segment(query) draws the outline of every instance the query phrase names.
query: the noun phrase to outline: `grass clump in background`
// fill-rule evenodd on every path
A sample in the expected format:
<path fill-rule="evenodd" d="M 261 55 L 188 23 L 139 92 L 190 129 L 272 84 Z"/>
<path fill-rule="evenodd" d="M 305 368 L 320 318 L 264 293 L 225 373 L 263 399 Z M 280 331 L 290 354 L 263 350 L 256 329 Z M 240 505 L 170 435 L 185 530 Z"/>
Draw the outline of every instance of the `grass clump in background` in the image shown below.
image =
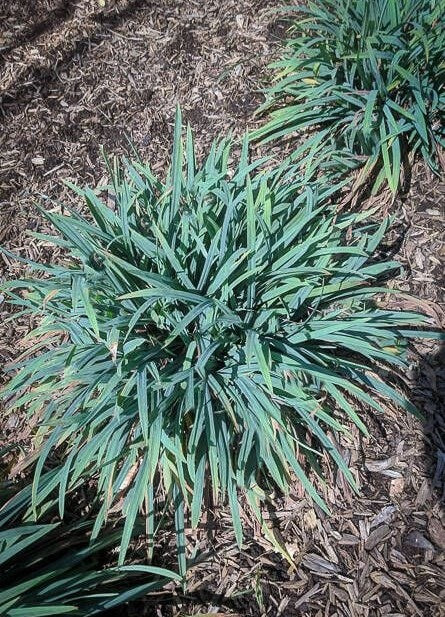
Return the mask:
<path fill-rule="evenodd" d="M 295 9 L 299 14 L 291 28 L 285 57 L 274 65 L 277 71 L 275 83 L 268 90 L 263 110 L 270 110 L 270 120 L 253 135 L 265 142 L 314 128 L 323 139 L 325 151 L 344 150 L 358 165 L 364 164 L 362 180 L 372 171 L 375 193 L 385 180 L 394 194 L 399 189 L 402 170 L 413 155 L 421 155 L 434 172 L 438 174 L 443 164 L 445 105 L 445 66 L 443 51 L 445 47 L 445 0 L 315 0 Z"/>

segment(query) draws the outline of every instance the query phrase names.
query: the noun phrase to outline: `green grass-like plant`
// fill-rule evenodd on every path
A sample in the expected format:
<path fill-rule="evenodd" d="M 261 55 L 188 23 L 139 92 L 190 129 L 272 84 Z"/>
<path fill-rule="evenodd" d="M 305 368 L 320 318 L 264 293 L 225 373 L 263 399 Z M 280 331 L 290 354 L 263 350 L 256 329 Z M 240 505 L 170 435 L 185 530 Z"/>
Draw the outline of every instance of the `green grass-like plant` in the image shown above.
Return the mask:
<path fill-rule="evenodd" d="M 119 528 L 107 530 L 103 537 L 91 543 L 90 539 L 93 523 L 90 519 L 70 523 L 54 522 L 37 523 L 25 520 L 22 516 L 17 519 L 17 513 L 24 514 L 30 502 L 31 490 L 25 488 L 0 507 L 0 614 L 7 617 L 38 617 L 69 614 L 80 617 L 99 614 L 159 589 L 172 580 L 180 581 L 181 577 L 172 571 L 152 566 L 135 564 L 121 567 L 102 566 L 104 556 L 119 545 L 121 534 Z"/>
<path fill-rule="evenodd" d="M 270 120 L 254 134 L 256 138 L 267 141 L 317 127 L 317 135 L 323 138 L 325 151 L 340 149 L 354 157 L 358 164 L 365 164 L 363 178 L 373 170 L 375 192 L 385 179 L 394 194 L 399 188 L 402 169 L 411 154 L 420 153 L 433 171 L 438 173 L 441 167 L 439 150 L 445 145 L 445 65 L 443 53 L 445 46 L 445 0 L 311 0 L 305 6 L 297 7 L 298 17 L 290 31 L 291 38 L 287 42 L 288 52 L 282 60 L 274 64 L 277 81 L 268 89 L 263 110 L 271 110 Z"/>
<path fill-rule="evenodd" d="M 65 494 L 84 479 L 95 479 L 100 505 L 92 537 L 104 526 L 110 509 L 120 503 L 124 521 L 119 562 L 123 563 L 138 512 L 146 513 L 148 542 L 173 505 L 181 575 L 186 569 L 184 518 L 189 515 L 194 528 L 200 520 L 205 486 L 210 485 L 215 503 L 228 499 L 237 541 L 243 542 L 238 498 L 241 492 L 261 522 L 261 502 L 278 489 L 285 493 L 298 480 L 321 509 L 328 510 L 308 472 L 311 467 L 319 474 L 319 454 L 329 455 L 355 489 L 357 483 L 328 433 L 347 430 L 342 419 L 348 418 L 366 433 L 356 402 L 382 413 L 379 398 L 390 399 L 415 414 L 416 409 L 389 384 L 390 367 L 406 368 L 405 347 L 413 327 L 428 323 L 420 314 L 378 309 L 368 303 L 376 293 L 388 290 L 375 284 L 377 278 L 399 268 L 397 262 L 374 259 L 388 222 L 377 226 L 366 221 L 369 214 L 337 214 L 329 202 L 339 187 L 322 178 L 298 181 L 298 170 L 287 165 L 266 172 L 248 160 L 248 144 L 245 140 L 238 164 L 230 163 L 231 141 L 216 142 L 204 162 L 196 164 L 190 129 L 183 148 L 181 117 L 177 114 L 171 169 L 164 183 L 154 177 L 147 166 L 139 162 L 109 166 L 112 179 L 107 203 L 94 190 L 75 188 L 90 211 L 84 217 L 68 207 L 44 213 L 61 235 L 36 237 L 63 247 L 67 260 L 55 266 L 28 262 L 36 277 L 4 285 L 10 301 L 35 316 L 38 324 L 30 336 L 35 346 L 16 363 L 17 371 L 4 392 L 10 399 L 10 409 L 24 408 L 36 426 L 36 463 L 32 496 L 35 512 L 58 490 L 60 516 L 64 515 Z M 62 461 L 47 481 L 41 482 L 51 454 Z M 264 531 L 279 550 L 273 534 L 264 525 Z"/>

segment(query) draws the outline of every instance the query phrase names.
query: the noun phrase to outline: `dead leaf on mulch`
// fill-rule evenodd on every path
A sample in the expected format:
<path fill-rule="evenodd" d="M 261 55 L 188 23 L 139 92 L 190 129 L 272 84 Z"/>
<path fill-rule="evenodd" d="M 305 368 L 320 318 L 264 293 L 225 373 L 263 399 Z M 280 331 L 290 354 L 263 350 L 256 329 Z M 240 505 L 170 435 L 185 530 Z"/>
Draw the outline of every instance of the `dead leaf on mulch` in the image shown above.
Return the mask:
<path fill-rule="evenodd" d="M 434 518 L 429 520 L 428 528 L 429 536 L 434 543 L 441 549 L 445 551 L 445 528 L 438 519 Z"/>

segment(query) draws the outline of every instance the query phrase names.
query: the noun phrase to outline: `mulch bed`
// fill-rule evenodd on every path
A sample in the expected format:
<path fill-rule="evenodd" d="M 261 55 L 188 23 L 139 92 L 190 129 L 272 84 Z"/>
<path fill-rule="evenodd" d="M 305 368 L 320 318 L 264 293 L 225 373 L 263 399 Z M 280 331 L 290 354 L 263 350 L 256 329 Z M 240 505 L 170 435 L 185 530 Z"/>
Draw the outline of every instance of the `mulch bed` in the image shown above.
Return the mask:
<path fill-rule="evenodd" d="M 106 179 L 100 147 L 117 156 L 129 150 L 127 137 L 156 171 L 164 169 L 168 159 L 175 105 L 179 102 L 195 133 L 199 151 L 203 153 L 214 137 L 231 129 L 238 136 L 252 123 L 252 114 L 262 99 L 259 89 L 268 63 L 276 56 L 283 23 L 272 9 L 277 5 L 271 0 L 139 0 L 111 1 L 30 0 L 19 3 L 0 1 L 0 244 L 30 258 L 58 259 L 58 255 L 29 236 L 28 231 L 45 229 L 45 223 L 33 204 L 43 195 L 62 203 L 74 200 L 62 183 L 65 178 L 95 187 Z M 328 481 L 323 492 L 333 512 L 329 518 L 316 511 L 297 486 L 289 497 L 278 499 L 269 519 L 296 560 L 293 571 L 272 552 L 246 514 L 246 547 L 240 552 L 236 547 L 226 511 L 209 512 L 212 523 L 196 535 L 196 546 L 210 554 L 208 560 L 191 570 L 187 595 L 164 593 L 129 607 L 127 615 L 180 616 L 204 613 L 237 616 L 378 617 L 445 616 L 445 515 L 442 503 L 445 491 L 445 355 L 435 343 L 421 343 L 413 348 L 411 372 L 400 377 L 427 419 L 424 425 L 391 406 L 381 418 L 363 411 L 372 436 L 365 440 L 352 429 L 352 440 L 341 439 L 339 446 L 350 462 L 362 489 L 360 496 L 351 493 L 340 474 L 324 465 Z M 389 208 L 396 218 L 386 249 L 405 265 L 396 285 L 420 300 L 420 304 L 406 297 L 386 301 L 407 309 L 423 308 L 438 326 L 444 326 L 444 241 L 445 187 L 420 164 L 414 168 L 410 194 Z M 30 323 L 11 323 L 0 325 L 0 362 L 14 358 Z M 17 414 L 2 419 L 3 442 L 27 444 L 26 422 Z M 0 259 L 0 280 L 22 275 L 23 267 L 3 255 Z M 0 296 L 0 316 L 3 323 L 10 310 Z"/>

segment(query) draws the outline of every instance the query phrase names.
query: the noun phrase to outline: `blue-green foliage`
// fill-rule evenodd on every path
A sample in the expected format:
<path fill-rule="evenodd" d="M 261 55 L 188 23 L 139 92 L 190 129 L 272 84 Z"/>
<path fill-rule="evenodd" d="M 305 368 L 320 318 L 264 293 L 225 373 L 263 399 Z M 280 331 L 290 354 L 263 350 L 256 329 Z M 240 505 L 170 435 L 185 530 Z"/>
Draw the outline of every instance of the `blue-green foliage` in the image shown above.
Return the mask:
<path fill-rule="evenodd" d="M 242 492 L 261 521 L 260 502 L 276 489 L 286 492 L 295 475 L 318 506 L 327 510 L 309 471 L 322 453 L 331 458 L 354 488 L 355 480 L 328 433 L 345 430 L 345 417 L 367 433 L 359 411 L 364 405 L 381 413 L 380 398 L 391 399 L 409 411 L 416 412 L 380 372 L 406 368 L 405 344 L 412 327 L 428 323 L 421 315 L 375 308 L 369 301 L 381 290 L 375 280 L 399 268 L 397 262 L 377 262 L 374 255 L 388 225 L 368 223 L 369 214 L 338 214 L 330 201 L 339 187 L 318 173 L 302 181 L 292 166 L 261 172 L 259 162 L 249 163 L 245 141 L 238 164 L 230 164 L 231 142 L 216 142 L 202 164 L 196 164 L 190 130 L 183 149 L 181 118 L 177 115 L 171 172 L 164 183 L 153 176 L 149 168 L 138 162 L 113 167 L 108 203 L 90 189 L 76 189 L 89 209 L 89 214 L 47 212 L 46 216 L 60 234 L 48 239 L 66 249 L 66 260 L 60 265 L 29 264 L 46 276 L 6 284 L 9 300 L 37 318 L 33 357 L 22 359 L 4 394 L 12 398 L 10 408 L 23 407 L 38 425 L 36 443 L 41 443 L 31 499 L 36 513 L 55 490 L 59 492 L 59 511 L 63 516 L 66 493 L 85 479 L 95 478 L 100 507 L 92 535 L 97 536 L 111 508 L 119 503 L 124 520 L 119 561 L 123 563 L 137 516 L 144 510 L 150 542 L 169 503 L 174 506 L 181 574 L 186 571 L 184 516 L 196 527 L 200 519 L 205 485 L 212 487 L 215 501 L 229 500 L 236 537 L 243 541 L 238 496 Z M 50 484 L 41 478 L 51 452 L 62 447 L 63 463 L 53 471 Z"/>
<path fill-rule="evenodd" d="M 276 81 L 267 91 L 267 99 L 263 109 L 271 109 L 271 119 L 255 133 L 255 137 L 267 141 L 317 127 L 317 136 L 323 135 L 325 152 L 340 150 L 354 157 L 357 164 L 366 163 L 364 176 L 373 168 L 377 174 L 374 190 L 386 179 L 393 193 L 399 188 L 401 170 L 410 153 L 420 154 L 436 174 L 441 170 L 439 151 L 445 145 L 445 29 L 444 24 L 445 0 L 311 0 L 304 6 L 296 7 L 298 15 L 291 29 L 285 58 L 274 65 L 277 70 Z"/>

